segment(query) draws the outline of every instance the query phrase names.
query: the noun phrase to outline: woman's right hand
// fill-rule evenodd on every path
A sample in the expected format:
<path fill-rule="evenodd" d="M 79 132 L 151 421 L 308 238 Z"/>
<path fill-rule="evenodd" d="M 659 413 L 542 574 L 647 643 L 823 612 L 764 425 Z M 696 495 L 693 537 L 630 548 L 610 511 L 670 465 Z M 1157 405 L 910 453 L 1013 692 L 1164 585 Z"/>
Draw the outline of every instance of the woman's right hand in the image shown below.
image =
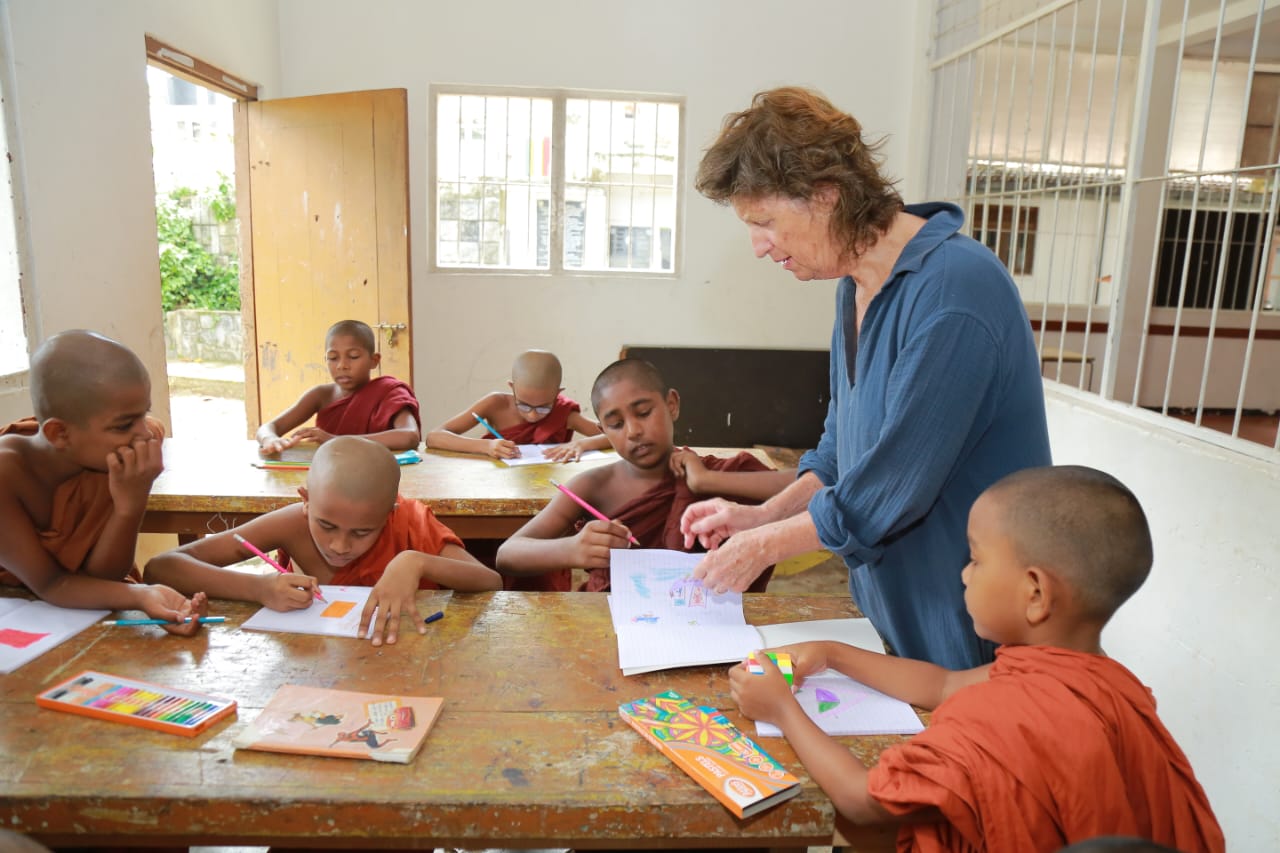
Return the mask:
<path fill-rule="evenodd" d="M 735 533 L 754 528 L 768 521 L 761 506 L 745 506 L 719 497 L 689 505 L 681 517 L 680 528 L 684 538 L 684 548 L 691 549 L 696 541 L 709 550 L 713 550 Z"/>

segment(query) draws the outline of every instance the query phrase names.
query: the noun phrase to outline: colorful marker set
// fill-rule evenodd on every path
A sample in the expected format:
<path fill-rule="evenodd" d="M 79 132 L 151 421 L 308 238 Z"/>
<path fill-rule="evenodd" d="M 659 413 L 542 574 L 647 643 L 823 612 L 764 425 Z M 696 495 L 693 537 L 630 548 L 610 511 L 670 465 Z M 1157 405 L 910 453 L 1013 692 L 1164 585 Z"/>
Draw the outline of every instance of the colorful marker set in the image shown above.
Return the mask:
<path fill-rule="evenodd" d="M 93 671 L 86 671 L 36 696 L 36 703 L 42 707 L 189 736 L 198 734 L 236 711 L 235 701 L 198 693 L 179 690 Z"/>

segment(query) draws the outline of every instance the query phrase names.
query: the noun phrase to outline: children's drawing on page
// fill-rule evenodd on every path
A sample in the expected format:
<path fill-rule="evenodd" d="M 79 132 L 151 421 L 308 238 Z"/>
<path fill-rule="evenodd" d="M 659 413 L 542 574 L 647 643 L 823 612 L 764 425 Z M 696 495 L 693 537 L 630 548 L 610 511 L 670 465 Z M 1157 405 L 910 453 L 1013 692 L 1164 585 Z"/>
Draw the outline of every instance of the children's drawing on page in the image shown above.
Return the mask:
<path fill-rule="evenodd" d="M 242 626 L 246 629 L 322 635 L 354 637 L 358 635 L 359 621 L 371 591 L 371 587 L 356 587 L 323 585 L 320 589 L 326 601 L 314 600 L 307 609 L 282 612 L 273 611 L 264 607 L 248 619 Z M 373 619 L 365 636 L 371 632 Z"/>

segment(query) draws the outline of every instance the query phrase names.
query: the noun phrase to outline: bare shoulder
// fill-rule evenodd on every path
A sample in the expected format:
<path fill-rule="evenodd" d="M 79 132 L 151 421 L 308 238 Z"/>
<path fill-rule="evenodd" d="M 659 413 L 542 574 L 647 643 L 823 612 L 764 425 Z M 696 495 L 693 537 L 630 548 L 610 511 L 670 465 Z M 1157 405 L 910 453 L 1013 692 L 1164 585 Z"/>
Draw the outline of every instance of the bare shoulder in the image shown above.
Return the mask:
<path fill-rule="evenodd" d="M 474 407 L 477 412 L 485 416 L 493 416 L 514 408 L 513 395 L 509 392 L 495 391 L 487 394 L 476 403 Z"/>
<path fill-rule="evenodd" d="M 0 494 L 22 497 L 39 488 L 39 480 L 36 474 L 37 461 L 29 437 L 18 435 L 0 436 Z"/>

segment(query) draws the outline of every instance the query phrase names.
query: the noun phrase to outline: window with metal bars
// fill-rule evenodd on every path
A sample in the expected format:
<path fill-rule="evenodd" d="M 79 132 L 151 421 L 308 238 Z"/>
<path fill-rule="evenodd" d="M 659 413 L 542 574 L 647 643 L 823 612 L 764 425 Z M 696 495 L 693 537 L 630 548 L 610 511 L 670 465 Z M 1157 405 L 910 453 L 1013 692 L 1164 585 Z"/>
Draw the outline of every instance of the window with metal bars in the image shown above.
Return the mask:
<path fill-rule="evenodd" d="M 588 96 L 562 90 L 544 91 L 442 88 L 433 92 L 435 131 L 433 206 L 435 222 L 433 265 L 436 269 L 674 274 L 673 235 L 678 234 L 682 103 L 679 99 L 632 95 Z"/>

